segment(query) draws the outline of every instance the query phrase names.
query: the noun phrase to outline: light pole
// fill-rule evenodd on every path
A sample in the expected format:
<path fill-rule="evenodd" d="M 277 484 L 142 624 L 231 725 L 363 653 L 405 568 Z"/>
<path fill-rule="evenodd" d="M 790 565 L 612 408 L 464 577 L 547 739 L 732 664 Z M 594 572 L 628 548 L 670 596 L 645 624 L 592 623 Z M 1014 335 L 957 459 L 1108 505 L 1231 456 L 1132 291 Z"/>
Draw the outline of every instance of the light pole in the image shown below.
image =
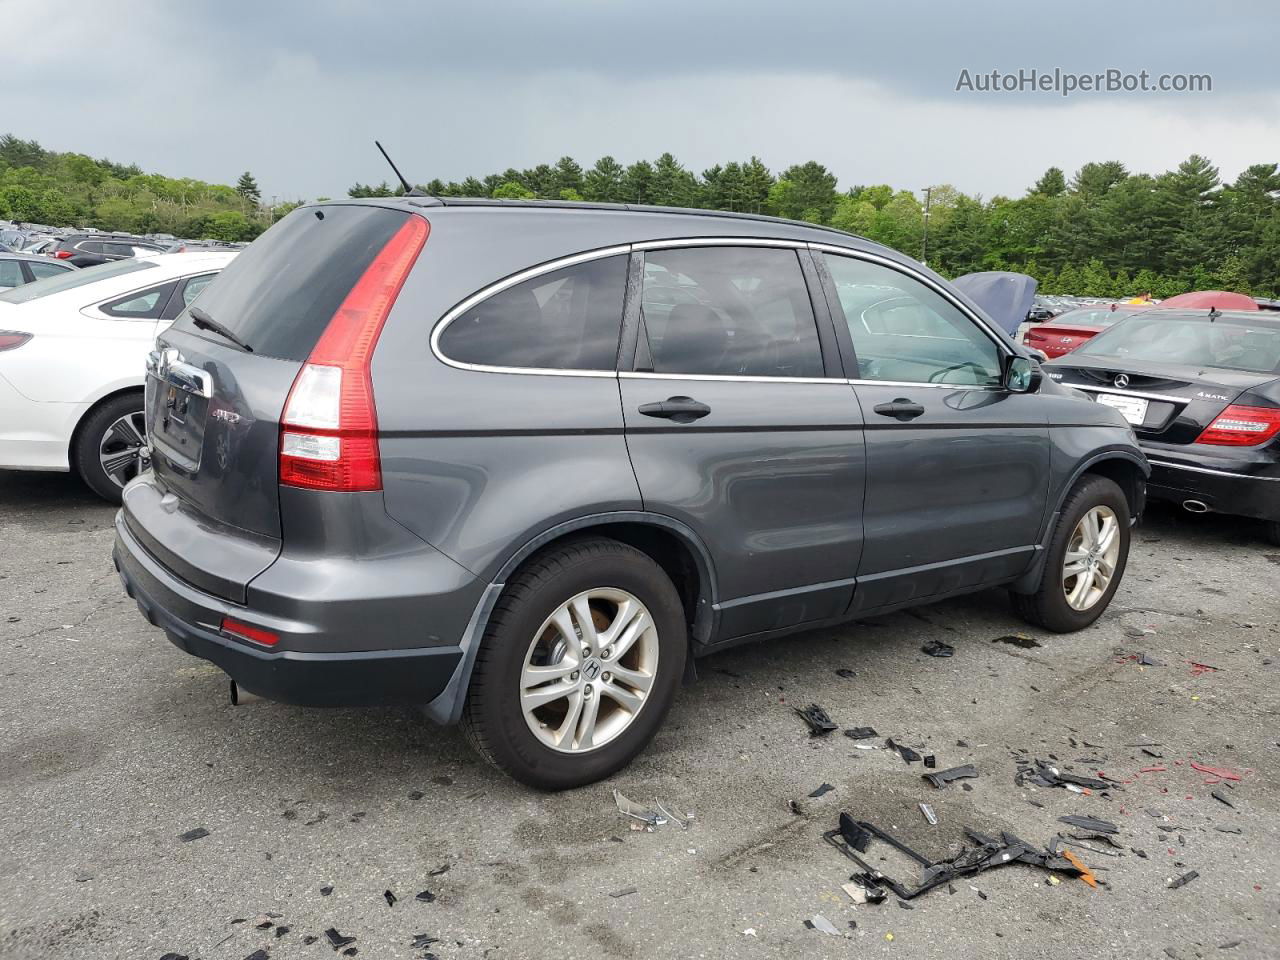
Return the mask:
<path fill-rule="evenodd" d="M 926 195 L 923 216 L 923 225 L 922 252 L 921 263 L 927 267 L 927 250 L 929 219 L 930 217 L 931 187 L 925 187 L 924 191 Z"/>

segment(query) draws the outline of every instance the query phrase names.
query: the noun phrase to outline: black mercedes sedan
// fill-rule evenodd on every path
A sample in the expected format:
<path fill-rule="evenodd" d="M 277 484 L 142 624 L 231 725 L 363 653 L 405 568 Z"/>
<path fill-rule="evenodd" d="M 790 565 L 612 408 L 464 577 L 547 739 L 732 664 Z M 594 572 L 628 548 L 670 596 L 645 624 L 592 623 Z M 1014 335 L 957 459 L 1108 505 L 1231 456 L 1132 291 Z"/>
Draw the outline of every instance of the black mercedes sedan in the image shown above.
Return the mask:
<path fill-rule="evenodd" d="M 1190 512 L 1218 512 L 1259 519 L 1272 543 L 1280 544 L 1280 315 L 1268 312 L 1186 310 L 1153 308 L 1122 321 L 1060 359 L 1045 365 L 1045 372 L 1055 381 L 1088 392 L 1096 401 L 1118 408 L 1130 423 L 1152 467 L 1147 496 L 1177 503 Z"/>

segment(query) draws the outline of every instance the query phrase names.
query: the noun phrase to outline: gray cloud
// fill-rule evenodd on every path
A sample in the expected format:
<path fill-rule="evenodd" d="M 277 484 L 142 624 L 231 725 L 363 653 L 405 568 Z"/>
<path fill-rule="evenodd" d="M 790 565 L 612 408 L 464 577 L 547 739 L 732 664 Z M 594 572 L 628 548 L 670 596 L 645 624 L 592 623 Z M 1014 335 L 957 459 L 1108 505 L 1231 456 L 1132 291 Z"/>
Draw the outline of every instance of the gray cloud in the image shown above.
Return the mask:
<path fill-rule="evenodd" d="M 1044 167 L 1112 156 L 1137 169 L 1163 169 L 1194 151 L 1209 154 L 1229 172 L 1280 153 L 1280 126 L 1271 48 L 1280 11 L 1263 1 L 1222 5 L 1229 18 L 1201 3 L 938 3 L 817 0 L 792 6 L 719 0 L 440 4 L 317 0 L 303 4 L 223 0 L 217 4 L 117 3 L 78 7 L 74 17 L 45 4 L 5 5 L 19 39 L 6 53 L 23 84 L 6 98 L 5 123 L 13 132 L 167 173 L 228 182 L 246 167 L 256 172 L 268 195 L 338 195 L 354 180 L 379 180 L 388 175 L 369 140 L 381 137 L 416 179 L 451 178 L 550 160 L 566 152 L 588 164 L 607 152 L 626 162 L 669 149 L 693 168 L 755 153 L 776 167 L 814 157 L 834 168 L 844 184 L 885 180 L 907 188 L 948 180 L 969 191 L 1019 193 Z M 1213 94 L 1156 96 L 959 95 L 953 91 L 959 71 L 1030 68 L 1092 72 L 1108 68 L 1213 74 Z"/>

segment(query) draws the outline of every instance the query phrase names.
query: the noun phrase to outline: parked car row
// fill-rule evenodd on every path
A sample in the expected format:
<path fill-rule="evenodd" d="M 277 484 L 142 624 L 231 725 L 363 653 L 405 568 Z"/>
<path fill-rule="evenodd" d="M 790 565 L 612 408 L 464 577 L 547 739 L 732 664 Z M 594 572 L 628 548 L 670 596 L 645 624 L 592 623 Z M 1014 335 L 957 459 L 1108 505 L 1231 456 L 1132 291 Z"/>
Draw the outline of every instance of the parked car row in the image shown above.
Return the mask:
<path fill-rule="evenodd" d="M 1280 538 L 1280 318 L 1202 310 L 1132 311 L 1043 369 L 1008 335 L 1026 300 L 1002 329 L 972 298 L 905 256 L 835 230 L 743 214 L 403 197 L 326 203 L 296 209 L 241 254 L 187 253 L 126 258 L 0 294 L 0 465 L 76 470 L 99 494 L 122 501 L 113 557 L 127 593 L 178 648 L 216 664 L 246 690 L 285 702 L 318 705 L 419 704 L 434 721 L 461 724 L 480 753 L 521 781 L 553 790 L 595 781 L 624 766 L 655 734 L 693 658 L 748 640 L 770 639 L 996 586 L 1009 591 L 1016 613 L 1049 631 L 1079 630 L 1100 617 L 1124 576 L 1132 527 L 1148 496 L 1261 517 Z"/>

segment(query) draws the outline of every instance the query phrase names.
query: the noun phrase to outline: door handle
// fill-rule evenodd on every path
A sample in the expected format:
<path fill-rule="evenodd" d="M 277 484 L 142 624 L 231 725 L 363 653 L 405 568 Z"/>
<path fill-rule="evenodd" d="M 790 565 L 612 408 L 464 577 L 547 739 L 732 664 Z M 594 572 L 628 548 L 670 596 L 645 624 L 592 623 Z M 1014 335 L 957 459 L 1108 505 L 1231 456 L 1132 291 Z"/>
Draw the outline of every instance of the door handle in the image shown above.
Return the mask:
<path fill-rule="evenodd" d="M 638 408 L 638 412 L 646 416 L 669 419 L 679 423 L 689 423 L 711 414 L 711 407 L 686 396 L 673 396 L 664 401 L 645 403 Z"/>
<path fill-rule="evenodd" d="M 904 422 L 914 419 L 925 413 L 925 406 L 904 398 L 897 398 L 890 402 L 878 404 L 873 409 L 876 414 L 897 419 Z"/>

